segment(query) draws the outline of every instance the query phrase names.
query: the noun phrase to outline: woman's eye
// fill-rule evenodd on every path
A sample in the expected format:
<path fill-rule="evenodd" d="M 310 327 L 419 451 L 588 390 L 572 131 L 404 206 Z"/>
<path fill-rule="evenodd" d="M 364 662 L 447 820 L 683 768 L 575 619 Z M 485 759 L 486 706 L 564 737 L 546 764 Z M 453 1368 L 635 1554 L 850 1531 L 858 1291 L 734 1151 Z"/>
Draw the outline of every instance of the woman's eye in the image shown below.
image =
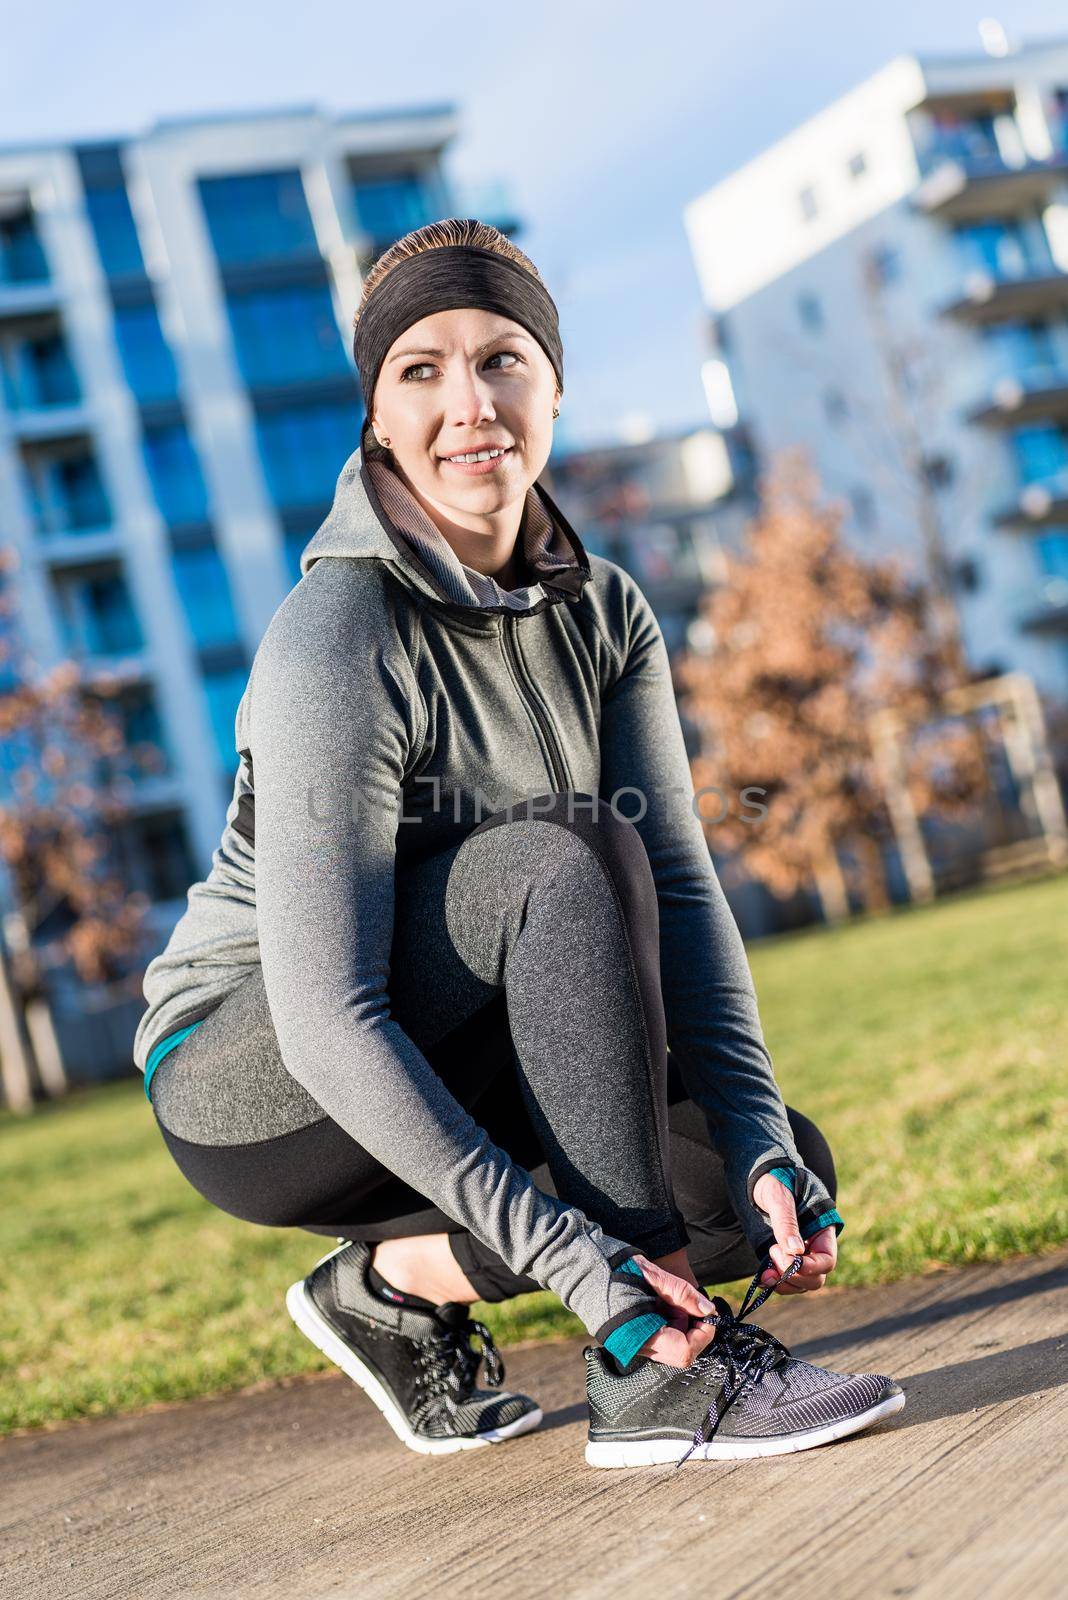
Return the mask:
<path fill-rule="evenodd" d="M 432 367 L 433 363 L 416 363 L 404 369 L 401 375 L 401 381 L 423 381 L 410 378 L 410 374 L 426 368 Z M 495 361 L 502 357 L 508 357 L 515 361 L 520 361 L 524 359 L 515 352 L 509 351 L 499 351 L 490 356 L 486 361 Z"/>

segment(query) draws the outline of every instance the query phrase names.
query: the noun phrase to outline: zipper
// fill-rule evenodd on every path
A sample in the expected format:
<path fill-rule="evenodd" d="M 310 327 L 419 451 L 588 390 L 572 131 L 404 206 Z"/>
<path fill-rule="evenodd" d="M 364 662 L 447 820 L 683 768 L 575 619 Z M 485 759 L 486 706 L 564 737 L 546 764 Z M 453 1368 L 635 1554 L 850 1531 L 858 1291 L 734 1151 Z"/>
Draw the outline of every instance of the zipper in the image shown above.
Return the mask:
<path fill-rule="evenodd" d="M 554 788 L 559 792 L 566 791 L 569 785 L 564 756 L 552 722 L 545 713 L 543 703 L 524 665 L 515 632 L 519 619 L 513 615 L 505 615 L 502 619 L 502 636 L 505 657 L 511 666 L 514 680 L 534 725 L 540 736 L 547 765 L 553 780 Z"/>

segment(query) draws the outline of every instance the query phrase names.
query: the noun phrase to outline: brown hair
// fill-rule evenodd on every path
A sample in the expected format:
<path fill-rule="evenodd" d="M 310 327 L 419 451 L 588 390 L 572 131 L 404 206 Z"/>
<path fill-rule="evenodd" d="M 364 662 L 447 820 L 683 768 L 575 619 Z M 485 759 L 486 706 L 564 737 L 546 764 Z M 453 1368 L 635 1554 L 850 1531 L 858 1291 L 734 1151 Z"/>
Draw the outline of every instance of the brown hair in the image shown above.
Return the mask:
<path fill-rule="evenodd" d="M 408 233 L 394 243 L 373 263 L 363 282 L 360 303 L 353 320 L 354 329 L 370 296 L 389 272 L 403 260 L 434 248 L 459 245 L 472 245 L 495 251 L 532 274 L 548 290 L 532 261 L 503 233 L 493 225 L 470 218 L 463 219 L 454 217 L 430 223 Z M 364 452 L 367 457 L 391 460 L 392 451 L 379 445 L 372 428 L 367 428 Z"/>

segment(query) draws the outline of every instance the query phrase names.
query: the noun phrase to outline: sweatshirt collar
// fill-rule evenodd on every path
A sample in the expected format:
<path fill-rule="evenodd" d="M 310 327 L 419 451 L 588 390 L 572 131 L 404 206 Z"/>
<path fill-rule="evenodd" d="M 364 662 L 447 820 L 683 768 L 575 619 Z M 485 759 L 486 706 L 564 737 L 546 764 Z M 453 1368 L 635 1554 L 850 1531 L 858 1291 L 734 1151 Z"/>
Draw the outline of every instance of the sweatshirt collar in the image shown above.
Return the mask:
<path fill-rule="evenodd" d="M 520 530 L 524 554 L 535 581 L 516 590 L 505 591 L 492 579 L 465 566 L 397 474 L 382 461 L 366 459 L 358 446 L 340 470 L 331 511 L 301 553 L 300 570 L 303 577 L 318 560 L 331 557 L 370 558 L 388 562 L 402 582 L 461 615 L 531 615 L 563 600 L 576 602 L 592 575 L 589 558 L 572 526 L 539 482 L 528 489 Z"/>

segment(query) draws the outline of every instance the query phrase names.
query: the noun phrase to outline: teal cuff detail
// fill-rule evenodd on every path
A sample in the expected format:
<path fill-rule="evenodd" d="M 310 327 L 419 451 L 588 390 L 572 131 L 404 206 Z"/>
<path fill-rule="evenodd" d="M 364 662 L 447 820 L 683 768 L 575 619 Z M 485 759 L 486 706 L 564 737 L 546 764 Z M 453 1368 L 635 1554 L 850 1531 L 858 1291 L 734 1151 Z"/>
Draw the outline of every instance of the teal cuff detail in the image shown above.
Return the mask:
<path fill-rule="evenodd" d="M 793 1169 L 781 1167 L 771 1168 L 770 1172 L 793 1193 L 796 1193 L 795 1184 L 795 1175 Z"/>
<path fill-rule="evenodd" d="M 832 1208 L 819 1216 L 802 1235 L 806 1239 L 827 1226 L 835 1225 L 839 1232 L 844 1228 L 845 1223 L 836 1209 Z"/>
<path fill-rule="evenodd" d="M 152 1077 L 165 1056 L 207 1019 L 200 1019 L 158 1042 L 151 1052 L 147 1061 L 144 1077 L 144 1090 L 146 1097 L 151 1101 L 149 1090 Z"/>
<path fill-rule="evenodd" d="M 633 1257 L 629 1257 L 614 1270 L 627 1272 L 632 1275 L 641 1278 L 645 1277 L 640 1267 Z"/>
<path fill-rule="evenodd" d="M 645 1313 L 615 1328 L 604 1341 L 604 1346 L 622 1366 L 626 1367 L 646 1341 L 667 1324 L 667 1319 L 655 1313 Z"/>

